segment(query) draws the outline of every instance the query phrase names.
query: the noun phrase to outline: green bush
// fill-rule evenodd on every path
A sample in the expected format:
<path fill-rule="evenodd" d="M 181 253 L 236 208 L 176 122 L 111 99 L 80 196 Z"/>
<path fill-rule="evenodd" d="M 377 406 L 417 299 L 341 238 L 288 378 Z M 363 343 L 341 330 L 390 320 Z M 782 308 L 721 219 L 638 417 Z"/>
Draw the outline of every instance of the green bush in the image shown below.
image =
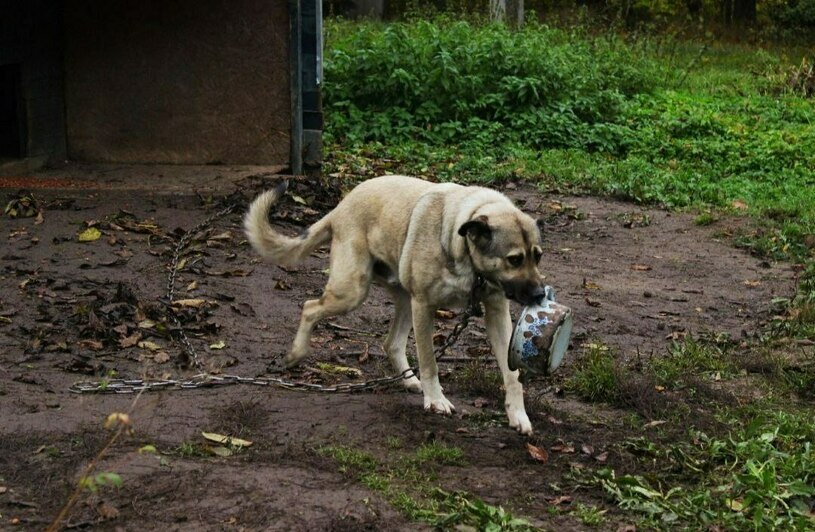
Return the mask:
<path fill-rule="evenodd" d="M 615 153 L 623 152 L 632 136 L 624 114 L 626 101 L 653 86 L 652 67 L 640 61 L 616 38 L 592 40 L 531 23 L 522 31 L 512 32 L 502 25 L 477 25 L 440 19 L 387 25 L 328 22 L 329 51 L 326 55 L 324 96 L 329 119 L 326 127 L 329 138 L 347 143 L 377 141 L 388 143 L 411 139 L 441 144 L 467 142 L 486 147 L 512 142 L 534 147 L 570 147 Z"/>

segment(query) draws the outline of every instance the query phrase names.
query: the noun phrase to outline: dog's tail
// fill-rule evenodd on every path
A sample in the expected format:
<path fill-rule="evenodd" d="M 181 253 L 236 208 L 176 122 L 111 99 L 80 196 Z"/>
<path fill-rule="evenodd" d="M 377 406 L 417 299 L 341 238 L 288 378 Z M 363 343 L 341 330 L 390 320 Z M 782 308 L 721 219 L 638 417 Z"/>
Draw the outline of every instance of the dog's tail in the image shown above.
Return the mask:
<path fill-rule="evenodd" d="M 265 192 L 256 198 L 252 203 L 244 219 L 244 229 L 250 243 L 255 250 L 263 257 L 275 264 L 286 266 L 290 266 L 298 263 L 305 259 L 313 250 L 329 241 L 332 233 L 328 217 L 324 217 L 313 225 L 304 233 L 298 237 L 288 237 L 277 232 L 268 221 L 268 213 L 271 208 L 287 190 L 288 182 L 284 181 L 273 189 Z"/>

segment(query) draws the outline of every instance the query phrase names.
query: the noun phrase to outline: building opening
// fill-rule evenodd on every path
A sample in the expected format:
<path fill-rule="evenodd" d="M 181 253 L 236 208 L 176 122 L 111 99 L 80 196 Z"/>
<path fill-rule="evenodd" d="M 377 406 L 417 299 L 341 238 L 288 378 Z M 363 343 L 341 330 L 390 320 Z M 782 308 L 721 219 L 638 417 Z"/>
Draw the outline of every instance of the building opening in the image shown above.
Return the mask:
<path fill-rule="evenodd" d="M 23 108 L 20 96 L 20 67 L 17 63 L 10 65 L 0 65 L 0 159 L 19 159 L 25 155 L 24 150 L 22 125 L 22 115 Z"/>

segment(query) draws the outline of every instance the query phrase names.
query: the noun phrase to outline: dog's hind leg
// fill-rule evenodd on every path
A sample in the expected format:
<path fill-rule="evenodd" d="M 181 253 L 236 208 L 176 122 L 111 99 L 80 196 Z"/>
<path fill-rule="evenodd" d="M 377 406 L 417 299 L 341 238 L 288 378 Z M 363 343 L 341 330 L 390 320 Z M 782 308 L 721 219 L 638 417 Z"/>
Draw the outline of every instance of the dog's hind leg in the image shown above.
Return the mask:
<path fill-rule="evenodd" d="M 424 409 L 445 414 L 451 414 L 455 409 L 452 403 L 443 395 L 438 375 L 438 368 L 435 357 L 432 340 L 434 327 L 435 308 L 414 300 L 411 303 L 414 332 L 419 362 L 420 380 L 424 398 Z"/>
<path fill-rule="evenodd" d="M 389 290 L 394 300 L 395 312 L 384 346 L 386 352 L 395 371 L 400 374 L 409 368 L 406 353 L 407 339 L 412 326 L 411 300 L 409 294 L 400 287 L 394 287 Z M 418 393 L 422 392 L 421 384 L 418 378 L 414 375 L 403 380 L 404 387 L 412 392 Z"/>
<path fill-rule="evenodd" d="M 329 279 L 322 295 L 319 299 L 309 300 L 304 303 L 299 327 L 290 352 L 284 360 L 286 366 L 291 367 L 297 364 L 310 354 L 310 340 L 313 329 L 317 322 L 325 318 L 347 313 L 358 307 L 367 296 L 372 277 L 372 259 L 368 253 L 364 242 L 342 241 L 335 237 L 332 243 Z"/>
<path fill-rule="evenodd" d="M 500 294 L 492 297 L 485 301 L 485 323 L 488 337 L 502 375 L 505 392 L 505 407 L 511 427 L 526 435 L 532 435 L 532 426 L 524 408 L 523 388 L 518 378 L 520 372 L 508 370 L 508 354 L 512 325 L 509 309 L 509 301 Z"/>

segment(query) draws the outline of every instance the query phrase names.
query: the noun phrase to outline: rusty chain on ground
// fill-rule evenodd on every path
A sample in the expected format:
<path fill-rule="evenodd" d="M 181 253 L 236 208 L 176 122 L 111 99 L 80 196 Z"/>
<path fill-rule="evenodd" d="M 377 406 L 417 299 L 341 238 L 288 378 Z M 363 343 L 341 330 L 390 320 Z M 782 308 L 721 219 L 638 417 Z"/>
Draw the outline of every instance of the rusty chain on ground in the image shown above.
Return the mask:
<path fill-rule="evenodd" d="M 361 382 L 349 382 L 330 385 L 293 381 L 275 377 L 247 377 L 236 375 L 216 375 L 203 372 L 186 379 L 132 379 L 114 378 L 98 381 L 81 381 L 72 384 L 68 391 L 79 394 L 128 394 L 162 390 L 173 390 L 207 388 L 238 384 L 248 384 L 262 386 L 274 386 L 290 389 L 334 393 L 347 393 L 372 389 L 393 384 L 418 374 L 418 368 L 414 366 L 392 376 L 371 379 Z M 175 295 L 175 284 L 181 254 L 196 234 L 207 228 L 216 220 L 231 213 L 238 205 L 235 201 L 211 215 L 181 236 L 174 247 L 170 263 L 166 287 L 166 309 L 174 327 L 171 331 L 181 345 L 189 364 L 199 370 L 203 369 L 198 353 L 190 341 L 182 324 L 172 307 Z M 471 317 L 481 315 L 481 308 L 476 296 L 484 281 L 481 276 L 477 276 L 472 287 L 469 304 L 462 314 L 460 320 L 436 351 L 436 361 L 442 359 L 468 325 Z"/>

